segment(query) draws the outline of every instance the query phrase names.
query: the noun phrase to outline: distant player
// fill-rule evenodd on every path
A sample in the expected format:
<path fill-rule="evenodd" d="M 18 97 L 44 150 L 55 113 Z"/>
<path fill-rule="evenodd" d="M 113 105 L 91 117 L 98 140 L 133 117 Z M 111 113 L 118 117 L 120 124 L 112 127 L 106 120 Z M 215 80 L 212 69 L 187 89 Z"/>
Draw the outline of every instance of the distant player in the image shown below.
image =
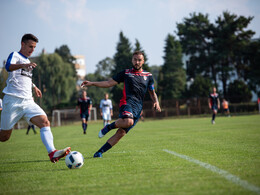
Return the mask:
<path fill-rule="evenodd" d="M 118 128 L 116 132 L 94 155 L 94 157 L 102 157 L 102 154 L 110 149 L 119 142 L 121 138 L 125 136 L 136 124 L 139 120 L 143 105 L 144 96 L 148 89 L 151 98 L 153 102 L 153 106 L 155 110 L 161 111 L 157 96 L 154 89 L 154 81 L 151 73 L 147 72 L 142 69 L 144 62 L 144 54 L 139 51 L 135 51 L 132 57 L 133 68 L 124 70 L 115 75 L 113 78 L 106 81 L 94 82 L 88 81 L 84 81 L 80 86 L 94 86 L 104 88 L 108 88 L 116 85 L 122 82 L 124 83 L 123 95 L 119 105 L 120 106 L 119 113 L 119 119 L 101 129 L 99 133 L 99 137 L 101 138 L 111 130 Z"/>
<path fill-rule="evenodd" d="M 225 99 L 223 99 L 222 104 L 222 109 L 223 107 L 224 114 L 230 117 L 229 105 L 227 100 Z"/>
<path fill-rule="evenodd" d="M 51 162 L 55 163 L 61 158 L 67 155 L 71 151 L 70 146 L 62 150 L 56 150 L 53 141 L 53 137 L 50 126 L 50 123 L 45 112 L 35 103 L 32 97 L 32 87 L 37 97 L 42 97 L 42 93 L 32 82 L 32 70 L 37 67 L 37 64 L 31 63 L 28 57 L 30 57 L 34 50 L 38 41 L 38 38 L 31 34 L 26 34 L 22 37 L 21 44 L 21 48 L 19 52 L 12 52 L 9 56 L 6 63 L 5 67 L 8 73 L 8 77 L 6 83 L 7 84 L 3 91 L 5 95 L 3 99 L 3 108 L 1 116 L 1 120 L 0 141 L 4 142 L 9 140 L 14 126 L 21 118 L 25 118 L 28 122 L 34 124 L 40 128 L 41 139 L 47 150 Z"/>
<path fill-rule="evenodd" d="M 28 135 L 31 128 L 34 132 L 34 134 L 38 134 L 37 133 L 35 129 L 35 126 L 33 124 L 29 124 L 27 128 L 27 130 L 26 134 Z"/>
<path fill-rule="evenodd" d="M 82 91 L 82 95 L 78 100 L 77 106 L 76 107 L 76 111 L 77 111 L 79 107 L 80 109 L 80 116 L 82 120 L 82 123 L 83 133 L 86 134 L 86 132 L 88 124 L 88 120 L 90 112 L 92 108 L 92 102 L 90 98 L 88 96 L 87 98 L 87 93 L 86 91 Z"/>
<path fill-rule="evenodd" d="M 106 126 L 108 124 L 110 124 L 111 117 L 113 116 L 113 107 L 112 102 L 109 98 L 108 100 L 109 94 L 107 93 L 105 93 L 105 98 L 100 101 L 100 113 L 103 119 L 103 125 Z"/>
<path fill-rule="evenodd" d="M 209 108 L 211 109 L 213 113 L 212 116 L 212 124 L 215 124 L 215 118 L 218 111 L 219 108 L 220 110 L 220 105 L 219 96 L 216 92 L 216 87 L 213 87 L 213 93 L 209 94 L 208 101 Z"/>

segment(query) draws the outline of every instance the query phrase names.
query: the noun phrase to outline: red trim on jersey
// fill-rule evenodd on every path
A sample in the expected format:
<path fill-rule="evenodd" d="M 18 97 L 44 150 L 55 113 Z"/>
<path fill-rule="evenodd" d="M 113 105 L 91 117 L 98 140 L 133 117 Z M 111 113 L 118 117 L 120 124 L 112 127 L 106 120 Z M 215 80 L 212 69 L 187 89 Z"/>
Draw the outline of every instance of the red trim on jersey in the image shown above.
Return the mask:
<path fill-rule="evenodd" d="M 126 105 L 127 104 L 126 99 L 126 95 L 125 84 L 124 82 L 123 96 L 120 101 L 119 107 L 123 106 L 121 105 Z"/>

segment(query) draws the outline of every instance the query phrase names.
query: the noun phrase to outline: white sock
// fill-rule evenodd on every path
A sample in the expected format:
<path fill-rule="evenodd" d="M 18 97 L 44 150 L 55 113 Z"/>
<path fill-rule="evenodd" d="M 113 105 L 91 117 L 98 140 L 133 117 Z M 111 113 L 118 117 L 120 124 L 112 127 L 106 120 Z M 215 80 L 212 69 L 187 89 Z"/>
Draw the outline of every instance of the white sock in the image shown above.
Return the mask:
<path fill-rule="evenodd" d="M 53 141 L 53 135 L 51 131 L 50 127 L 44 127 L 40 129 L 40 131 L 41 139 L 46 148 L 48 152 L 49 153 L 55 150 L 55 149 Z"/>

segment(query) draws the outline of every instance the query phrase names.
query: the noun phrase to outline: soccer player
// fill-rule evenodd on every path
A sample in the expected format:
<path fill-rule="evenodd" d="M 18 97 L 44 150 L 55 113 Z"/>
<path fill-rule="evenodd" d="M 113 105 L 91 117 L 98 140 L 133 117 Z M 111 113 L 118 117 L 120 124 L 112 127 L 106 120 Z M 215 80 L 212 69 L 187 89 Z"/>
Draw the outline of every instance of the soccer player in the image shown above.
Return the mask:
<path fill-rule="evenodd" d="M 104 126 L 108 124 L 110 124 L 111 117 L 113 116 L 113 107 L 112 102 L 109 98 L 108 100 L 109 94 L 107 93 L 105 93 L 105 98 L 100 101 L 100 113 L 103 119 L 103 124 Z"/>
<path fill-rule="evenodd" d="M 89 115 L 92 108 L 92 102 L 90 98 L 88 96 L 87 98 L 87 93 L 86 91 L 82 91 L 82 95 L 78 100 L 78 102 L 76 108 L 76 112 L 80 106 L 80 116 L 82 120 L 83 135 L 84 134 L 86 134 L 86 132 L 88 124 L 87 125 L 88 121 Z"/>
<path fill-rule="evenodd" d="M 34 134 L 38 134 L 37 133 L 35 129 L 35 126 L 33 124 L 29 124 L 27 128 L 27 130 L 26 134 L 28 135 L 31 128 L 33 129 L 34 133 Z"/>
<path fill-rule="evenodd" d="M 208 101 L 209 108 L 211 109 L 213 113 L 212 116 L 212 124 L 215 124 L 215 118 L 218 111 L 219 108 L 220 110 L 220 105 L 219 96 L 216 92 L 216 87 L 213 87 L 213 93 L 209 94 Z"/>
<path fill-rule="evenodd" d="M 143 104 L 144 96 L 148 89 L 151 98 L 153 102 L 153 106 L 156 110 L 161 111 L 157 96 L 154 89 L 154 83 L 153 79 L 152 74 L 143 70 L 142 67 L 144 63 L 144 55 L 141 51 L 137 51 L 133 53 L 132 60 L 133 68 L 124 70 L 115 75 L 113 78 L 106 81 L 94 82 L 88 81 L 84 81 L 81 85 L 82 87 L 87 86 L 94 86 L 104 88 L 112 87 L 122 82 L 124 83 L 123 95 L 120 101 L 119 118 L 114 122 L 105 126 L 99 133 L 99 138 L 101 138 L 111 130 L 118 128 L 115 134 L 111 137 L 108 140 L 94 155 L 94 157 L 102 157 L 102 154 L 112 148 L 116 144 L 120 141 L 120 139 L 128 133 L 130 129 L 134 127 L 139 119 Z"/>
<path fill-rule="evenodd" d="M 26 34 L 22 37 L 21 44 L 21 48 L 19 52 L 12 52 L 9 56 L 5 65 L 5 67 L 8 72 L 7 84 L 3 91 L 5 95 L 3 99 L 3 108 L 1 116 L 1 122 L 0 141 L 4 142 L 9 140 L 14 126 L 21 118 L 25 118 L 30 125 L 30 123 L 34 124 L 40 128 L 40 133 L 41 139 L 47 150 L 51 162 L 55 163 L 61 158 L 65 156 L 69 153 L 71 149 L 70 147 L 60 150 L 55 149 L 53 141 L 53 137 L 50 126 L 50 123 L 45 112 L 34 102 L 32 95 L 32 87 L 37 97 L 43 97 L 41 92 L 32 82 L 32 70 L 37 67 L 37 63 L 31 63 L 28 57 L 30 57 L 34 50 L 38 41 L 37 37 L 31 34 Z"/>
<path fill-rule="evenodd" d="M 222 104 L 223 109 L 225 116 L 226 114 L 229 118 L 230 116 L 229 105 L 227 100 L 225 99 L 223 99 Z"/>

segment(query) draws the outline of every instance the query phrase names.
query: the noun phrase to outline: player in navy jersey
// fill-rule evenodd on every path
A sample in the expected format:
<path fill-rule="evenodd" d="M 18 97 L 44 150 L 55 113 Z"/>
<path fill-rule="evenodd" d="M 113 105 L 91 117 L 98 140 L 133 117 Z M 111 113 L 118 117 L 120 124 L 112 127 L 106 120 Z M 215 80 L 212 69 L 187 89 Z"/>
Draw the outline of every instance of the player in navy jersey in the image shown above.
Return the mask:
<path fill-rule="evenodd" d="M 122 137 L 126 135 L 131 128 L 133 128 L 139 119 L 143 104 L 144 96 L 148 89 L 151 98 L 153 102 L 153 106 L 157 111 L 161 111 L 157 96 L 154 89 L 154 83 L 153 78 L 151 73 L 147 72 L 142 69 L 142 65 L 144 64 L 144 55 L 141 51 L 136 51 L 133 55 L 132 60 L 133 68 L 124 70 L 115 75 L 113 78 L 106 81 L 94 82 L 88 81 L 84 81 L 81 85 L 82 87 L 87 86 L 94 86 L 104 88 L 112 87 L 120 83 L 124 83 L 123 96 L 120 101 L 119 118 L 114 122 L 105 126 L 99 133 L 99 138 L 101 138 L 112 129 L 119 128 L 114 135 L 108 139 L 106 143 L 94 154 L 94 157 L 102 157 L 102 154 L 114 146 Z"/>
<path fill-rule="evenodd" d="M 213 87 L 213 93 L 209 94 L 208 101 L 209 108 L 211 109 L 213 113 L 212 116 L 212 124 L 215 124 L 215 117 L 218 111 L 219 108 L 220 110 L 220 103 L 219 96 L 216 92 L 216 87 Z"/>
<path fill-rule="evenodd" d="M 82 123 L 83 133 L 86 134 L 86 132 L 88 124 L 87 124 L 90 112 L 92 108 L 92 102 L 90 98 L 88 96 L 87 98 L 87 93 L 86 91 L 82 91 L 82 97 L 78 99 L 77 108 L 76 106 L 76 111 L 77 111 L 79 107 L 80 109 L 80 116 L 82 120 Z"/>

